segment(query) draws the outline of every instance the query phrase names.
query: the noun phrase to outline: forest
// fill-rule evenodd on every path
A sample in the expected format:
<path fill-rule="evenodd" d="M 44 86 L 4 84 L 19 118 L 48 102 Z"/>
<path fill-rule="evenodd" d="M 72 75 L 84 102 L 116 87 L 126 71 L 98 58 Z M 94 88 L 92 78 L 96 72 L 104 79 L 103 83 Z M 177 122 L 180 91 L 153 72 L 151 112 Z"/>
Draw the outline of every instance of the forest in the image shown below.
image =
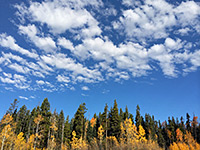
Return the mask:
<path fill-rule="evenodd" d="M 63 111 L 57 112 L 50 112 L 50 104 L 47 98 L 45 98 L 40 106 L 38 106 L 29 111 L 25 105 L 18 109 L 18 101 L 16 98 L 11 104 L 5 115 L 2 118 L 0 124 L 0 146 L 1 150 L 80 150 L 154 150 L 200 150 L 200 126 L 197 115 L 191 117 L 187 112 L 185 120 L 182 116 L 180 119 L 172 117 L 168 117 L 167 121 L 162 122 L 159 120 L 155 120 L 154 116 L 147 113 L 143 117 L 140 113 L 140 107 L 136 105 L 136 114 L 129 113 L 127 106 L 123 112 L 122 108 L 118 109 L 117 101 L 114 99 L 114 105 L 109 109 L 107 103 L 104 108 L 104 111 L 94 115 L 91 119 L 87 118 L 85 115 L 87 108 L 85 103 L 80 104 L 73 118 L 69 119 L 69 116 L 64 115 Z"/>

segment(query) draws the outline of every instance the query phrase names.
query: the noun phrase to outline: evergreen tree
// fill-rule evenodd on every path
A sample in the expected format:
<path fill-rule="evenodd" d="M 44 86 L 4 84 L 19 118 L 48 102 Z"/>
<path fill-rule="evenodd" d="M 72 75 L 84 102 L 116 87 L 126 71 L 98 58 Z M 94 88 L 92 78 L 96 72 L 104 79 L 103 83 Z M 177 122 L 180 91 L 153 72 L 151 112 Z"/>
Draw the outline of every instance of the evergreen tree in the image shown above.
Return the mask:
<path fill-rule="evenodd" d="M 118 108 L 116 100 L 114 101 L 114 105 L 113 109 L 111 109 L 109 116 L 110 124 L 109 133 L 108 131 L 109 136 L 114 136 L 118 139 L 119 139 L 120 133 L 121 132 L 120 125 L 120 119 L 119 115 Z"/>
<path fill-rule="evenodd" d="M 160 121 L 159 122 L 159 127 L 157 135 L 158 136 L 157 140 L 158 138 L 158 143 L 160 147 L 164 148 L 165 146 L 165 140 L 162 133 L 162 127 Z"/>
<path fill-rule="evenodd" d="M 41 117 L 43 118 L 41 122 L 40 123 L 40 127 L 42 131 L 42 137 L 40 142 L 40 146 L 41 148 L 44 147 L 46 148 L 47 147 L 48 133 L 49 133 L 50 121 L 51 114 L 50 109 L 50 104 L 47 98 L 45 98 L 41 105 L 40 110 Z"/>
<path fill-rule="evenodd" d="M 80 105 L 76 113 L 75 112 L 75 116 L 73 126 L 73 131 L 77 132 L 76 133 L 76 137 L 79 139 L 81 136 L 84 137 L 83 132 L 84 134 L 84 124 L 85 118 L 84 120 L 84 115 L 86 112 L 86 110 L 85 103 L 84 103 Z"/>
<path fill-rule="evenodd" d="M 136 110 L 136 116 L 135 121 L 137 129 L 138 131 L 139 129 L 139 125 L 143 124 L 142 123 L 142 119 L 140 115 L 140 109 L 139 105 L 137 105 Z"/>
<path fill-rule="evenodd" d="M 58 121 L 57 128 L 58 126 L 57 134 L 57 138 L 56 139 L 59 146 L 61 149 L 61 146 L 63 142 L 63 136 L 64 132 L 63 134 L 64 130 L 64 122 L 65 122 L 63 110 L 62 109 L 58 117 Z"/>
<path fill-rule="evenodd" d="M 191 128 L 190 124 L 191 120 L 190 121 L 190 116 L 187 112 L 186 117 L 187 121 L 186 122 L 186 127 L 187 131 L 191 132 Z"/>
<path fill-rule="evenodd" d="M 123 115 L 123 121 L 127 119 L 125 118 L 129 119 L 129 115 L 128 108 L 126 105 L 125 111 Z"/>
<path fill-rule="evenodd" d="M 28 125 L 27 122 L 27 116 L 28 118 L 27 113 L 27 108 L 24 104 L 20 109 L 18 113 L 17 114 L 17 121 L 16 130 L 16 134 L 19 134 L 21 132 L 25 133 Z"/>
<path fill-rule="evenodd" d="M 71 132 L 70 125 L 69 116 L 67 116 L 67 118 L 65 122 L 64 129 L 64 137 L 66 138 L 63 140 L 69 144 L 71 137 Z"/>
<path fill-rule="evenodd" d="M 12 115 L 17 108 L 18 106 L 16 105 L 20 102 L 16 99 L 15 98 L 12 104 L 11 102 L 11 105 L 7 111 L 6 114 L 10 113 L 8 114 Z"/>

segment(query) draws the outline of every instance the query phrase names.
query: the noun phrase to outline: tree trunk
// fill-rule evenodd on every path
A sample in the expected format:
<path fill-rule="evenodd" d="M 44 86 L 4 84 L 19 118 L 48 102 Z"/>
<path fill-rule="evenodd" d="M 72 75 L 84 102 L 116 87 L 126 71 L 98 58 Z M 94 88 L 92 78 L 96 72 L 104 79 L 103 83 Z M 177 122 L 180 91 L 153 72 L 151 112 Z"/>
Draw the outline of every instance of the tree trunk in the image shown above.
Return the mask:
<path fill-rule="evenodd" d="M 64 131 L 64 120 L 62 126 L 62 131 L 61 144 L 61 150 L 63 149 L 63 143 Z"/>
<path fill-rule="evenodd" d="M 2 150 L 3 150 L 5 140 L 5 136 L 3 136 L 2 144 L 1 149 Z"/>
<path fill-rule="evenodd" d="M 106 141 L 105 146 L 105 150 L 107 150 L 107 111 L 106 113 Z"/>
<path fill-rule="evenodd" d="M 36 145 L 38 137 L 38 133 L 40 120 L 37 124 L 36 131 L 36 138 L 34 144 L 34 150 L 36 149 Z"/>

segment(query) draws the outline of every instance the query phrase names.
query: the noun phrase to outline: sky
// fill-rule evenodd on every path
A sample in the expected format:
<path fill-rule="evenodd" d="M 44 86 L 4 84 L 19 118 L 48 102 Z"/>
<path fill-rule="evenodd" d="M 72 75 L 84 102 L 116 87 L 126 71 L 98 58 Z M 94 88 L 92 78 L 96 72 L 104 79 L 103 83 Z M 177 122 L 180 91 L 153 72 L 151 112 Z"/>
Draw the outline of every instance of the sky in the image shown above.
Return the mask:
<path fill-rule="evenodd" d="M 72 117 L 81 103 L 85 102 L 87 109 L 86 117 L 90 118 L 96 113 L 102 112 L 106 103 L 112 108 L 115 99 L 117 100 L 118 106 L 124 110 L 127 104 L 130 113 L 135 116 L 135 112 L 137 104 L 140 106 L 142 115 L 148 113 L 163 121 L 168 119 L 168 116 L 185 117 L 187 112 L 192 116 L 200 114 L 200 6 L 199 1 L 165 0 L 77 0 L 26 0 L 22 1 L 16 0 L 0 0 L 0 97 L 1 101 L 0 110 L 0 116 L 3 116 L 15 98 L 19 100 L 19 107 L 25 104 L 30 109 L 42 104 L 43 99 L 47 97 L 51 105 L 51 110 L 64 111 L 65 115 Z"/>

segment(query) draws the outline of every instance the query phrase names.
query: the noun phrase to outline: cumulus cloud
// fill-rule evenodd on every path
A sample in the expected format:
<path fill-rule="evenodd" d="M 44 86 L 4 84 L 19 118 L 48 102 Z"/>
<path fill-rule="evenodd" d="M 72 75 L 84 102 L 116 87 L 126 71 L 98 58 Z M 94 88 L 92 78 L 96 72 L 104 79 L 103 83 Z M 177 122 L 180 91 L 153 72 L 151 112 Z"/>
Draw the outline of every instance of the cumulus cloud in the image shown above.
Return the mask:
<path fill-rule="evenodd" d="M 24 89 L 29 88 L 29 84 L 27 80 L 24 76 L 16 74 L 13 75 L 11 74 L 4 73 L 4 76 L 0 76 L 1 83 L 2 82 L 6 84 L 13 84 L 16 88 L 20 89 Z"/>
<path fill-rule="evenodd" d="M 37 35 L 38 33 L 37 29 L 35 25 L 31 25 L 29 24 L 28 26 L 24 26 L 20 25 L 19 28 L 19 32 L 28 36 L 31 41 L 39 48 L 45 50 L 47 52 L 51 52 L 56 48 L 56 44 L 55 43 L 51 37 L 40 37 Z"/>
<path fill-rule="evenodd" d="M 56 43 L 66 49 L 73 50 L 74 50 L 74 48 L 73 44 L 69 39 L 68 41 L 67 39 L 63 37 L 58 39 L 58 43 Z"/>
<path fill-rule="evenodd" d="M 31 58 L 35 58 L 34 59 L 38 58 L 38 54 L 37 54 L 33 52 L 27 51 L 29 50 L 24 49 L 18 45 L 17 46 L 15 39 L 11 36 L 6 35 L 8 34 L 0 34 L 0 45 L 3 47 L 5 47 L 18 52 L 22 54 L 23 55 L 25 55 Z"/>
<path fill-rule="evenodd" d="M 85 91 L 88 91 L 90 89 L 86 86 L 83 86 L 81 89 Z"/>
<path fill-rule="evenodd" d="M 63 0 L 55 0 L 53 1 L 48 1 L 40 3 L 38 2 L 31 2 L 29 7 L 23 6 L 25 5 L 19 5 L 15 7 L 18 8 L 19 13 L 17 14 L 25 15 L 22 17 L 29 16 L 30 19 L 31 17 L 31 21 L 38 22 L 42 24 L 46 24 L 49 28 L 52 33 L 57 34 L 63 33 L 67 31 L 67 30 L 71 30 L 79 28 L 83 28 L 82 33 L 85 36 L 92 36 L 101 34 L 101 30 L 98 26 L 98 22 L 93 17 L 84 7 L 86 5 L 92 5 L 97 7 L 101 2 L 99 0 L 99 3 L 96 1 L 93 3 L 85 1 L 77 1 L 79 2 L 75 3 L 72 1 L 68 1 L 64 2 Z M 50 17 L 45 17 L 47 13 Z M 89 28 L 84 28 L 85 25 L 89 26 L 87 27 Z"/>
<path fill-rule="evenodd" d="M 132 9 L 123 10 L 123 14 L 119 19 L 119 21 L 114 22 L 114 28 L 118 28 L 124 30 L 128 38 L 132 38 L 132 40 L 137 40 L 141 41 L 165 38 L 170 34 L 171 30 L 168 29 L 175 27 L 178 28 L 182 28 L 188 26 L 189 26 L 197 31 L 199 23 L 200 11 L 200 7 L 196 2 L 192 1 L 183 2 L 177 6 L 174 5 L 169 3 L 164 0 L 145 0 L 143 4 L 139 3 L 139 5 L 137 2 L 137 7 L 134 7 L 135 5 L 134 4 Z M 128 5 L 131 6 L 134 2 L 131 0 L 124 0 L 123 3 Z"/>
<path fill-rule="evenodd" d="M 87 78 L 88 80 L 88 82 L 102 81 L 102 76 L 100 71 L 94 69 L 92 70 L 85 67 L 81 64 L 80 63 L 76 63 L 72 58 L 66 57 L 66 55 L 61 53 L 57 53 L 56 55 L 50 55 L 46 56 L 46 55 L 41 56 L 42 59 L 45 63 L 50 65 L 56 68 L 57 69 L 64 69 L 65 71 L 72 72 L 72 74 L 74 79 L 74 81 L 77 76 L 82 77 L 87 83 Z"/>
<path fill-rule="evenodd" d="M 58 75 L 56 78 L 58 82 L 60 82 L 69 83 L 70 81 L 69 77 L 62 75 Z"/>

